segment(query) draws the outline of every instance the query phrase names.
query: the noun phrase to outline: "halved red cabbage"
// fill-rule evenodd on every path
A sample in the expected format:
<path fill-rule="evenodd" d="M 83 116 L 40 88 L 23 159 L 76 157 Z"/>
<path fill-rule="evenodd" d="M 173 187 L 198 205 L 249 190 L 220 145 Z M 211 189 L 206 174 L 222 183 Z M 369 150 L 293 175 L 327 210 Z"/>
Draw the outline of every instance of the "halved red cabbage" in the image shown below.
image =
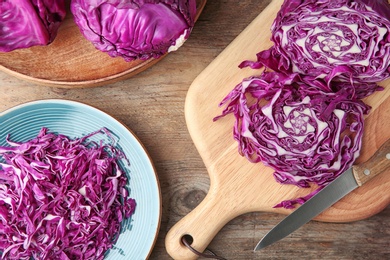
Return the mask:
<path fill-rule="evenodd" d="M 157 58 L 170 51 L 173 51 L 180 47 L 189 36 L 194 24 L 196 12 L 196 0 L 82 0 L 72 0 L 71 5 L 71 12 L 73 13 L 75 21 L 86 39 L 92 42 L 95 47 L 113 57 L 121 56 L 127 61 L 131 61 L 137 59 L 145 60 L 151 58 Z"/>
<path fill-rule="evenodd" d="M 288 73 L 299 73 L 316 78 L 321 78 L 328 82 L 332 80 L 353 83 L 362 98 L 374 92 L 378 87 L 376 83 L 390 77 L 390 6 L 386 0 L 285 0 L 273 23 L 271 40 L 275 43 L 270 49 L 258 52 L 256 62 L 246 61 L 242 63 L 241 67 L 250 66 L 255 69 L 265 66 L 277 71 L 282 71 Z"/>
<path fill-rule="evenodd" d="M 8 52 L 16 49 L 32 47 L 38 45 L 46 45 L 52 42 L 56 36 L 58 29 L 66 14 L 65 0 L 11 0 L 13 1 L 0 0 L 0 52 Z"/>
<path fill-rule="evenodd" d="M 46 128 L 42 128 L 37 137 L 27 142 L 19 143 L 6 139 L 10 146 L 0 148 L 0 154 L 3 159 L 0 163 L 0 254 L 3 259 L 58 259 L 62 260 L 71 259 L 103 259 L 106 251 L 113 246 L 119 235 L 122 221 L 132 215 L 136 205 L 135 200 L 128 197 L 129 193 L 126 188 L 127 178 L 124 171 L 120 168 L 119 160 L 125 159 L 125 155 L 113 145 L 88 141 L 89 138 L 98 134 L 103 134 L 112 137 L 109 131 L 105 129 L 92 133 L 81 138 L 71 139 L 64 135 L 51 133 Z"/>
<path fill-rule="evenodd" d="M 317 185 L 318 189 L 302 198 L 294 198 L 282 202 L 275 207 L 293 208 L 296 203 L 303 203 L 352 165 L 360 153 L 363 130 L 363 115 L 369 112 L 369 107 L 359 100 L 351 98 L 351 88 L 341 89 L 336 93 L 324 91 L 315 85 L 323 84 L 323 81 L 308 86 L 297 73 L 288 75 L 276 72 L 264 72 L 259 76 L 255 76 L 245 79 L 232 90 L 219 105 L 225 106 L 221 116 L 217 116 L 214 120 L 232 113 L 236 119 L 233 132 L 234 138 L 238 143 L 239 153 L 252 162 L 260 162 L 275 169 L 274 176 L 279 183 L 286 184 L 292 184 L 304 188 Z"/>

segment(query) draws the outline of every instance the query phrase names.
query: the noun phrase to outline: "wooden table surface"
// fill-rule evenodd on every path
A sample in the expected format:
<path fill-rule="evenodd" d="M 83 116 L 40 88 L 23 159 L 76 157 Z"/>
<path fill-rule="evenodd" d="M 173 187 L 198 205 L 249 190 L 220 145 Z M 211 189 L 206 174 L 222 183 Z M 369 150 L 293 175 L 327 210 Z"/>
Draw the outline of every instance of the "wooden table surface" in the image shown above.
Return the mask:
<path fill-rule="evenodd" d="M 270 0 L 209 0 L 194 29 L 190 38 L 177 52 L 171 53 L 151 68 L 127 80 L 94 88 L 63 89 L 37 85 L 17 79 L 0 71 L 1 111 L 24 102 L 41 99 L 60 98 L 78 101 L 97 107 L 123 122 L 134 131 L 149 152 L 155 165 L 162 191 L 162 220 L 158 238 L 152 253 L 150 259 L 171 259 L 165 249 L 165 237 L 170 228 L 199 204 L 209 190 L 209 177 L 202 161 L 188 133 L 184 116 L 184 107 L 187 90 L 196 77 L 268 4 Z M 228 259 L 390 259 L 390 206 L 370 219 L 349 223 L 326 223 L 311 221 L 283 240 L 259 252 L 253 252 L 254 245 L 285 216 L 277 214 L 256 212 L 243 215 L 228 223 L 213 240 L 209 246 L 214 252 Z"/>

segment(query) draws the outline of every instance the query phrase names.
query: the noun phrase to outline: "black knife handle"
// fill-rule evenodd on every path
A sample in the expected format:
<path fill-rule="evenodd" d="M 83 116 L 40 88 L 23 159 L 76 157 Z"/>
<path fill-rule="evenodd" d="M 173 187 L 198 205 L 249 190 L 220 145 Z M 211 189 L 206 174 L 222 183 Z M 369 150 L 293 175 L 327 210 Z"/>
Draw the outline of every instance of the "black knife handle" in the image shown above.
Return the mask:
<path fill-rule="evenodd" d="M 363 184 L 371 179 L 377 175 L 383 172 L 390 167 L 390 139 L 388 139 L 375 153 L 370 159 L 365 162 L 358 165 L 355 165 L 352 167 L 355 178 L 359 186 L 363 185 Z"/>

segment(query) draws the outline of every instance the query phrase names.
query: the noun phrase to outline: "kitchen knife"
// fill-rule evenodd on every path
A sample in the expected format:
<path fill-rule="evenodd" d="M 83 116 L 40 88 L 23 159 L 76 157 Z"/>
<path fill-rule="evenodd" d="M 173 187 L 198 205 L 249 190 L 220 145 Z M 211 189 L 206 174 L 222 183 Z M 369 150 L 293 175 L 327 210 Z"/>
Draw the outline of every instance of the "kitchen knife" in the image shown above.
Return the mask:
<path fill-rule="evenodd" d="M 318 215 L 323 211 L 338 201 L 353 190 L 362 185 L 377 175 L 390 167 L 390 138 L 381 146 L 369 160 L 361 164 L 352 166 L 352 167 L 343 173 L 314 196 L 298 208 L 285 218 L 264 236 L 255 247 L 254 251 L 257 251 L 285 237 Z"/>

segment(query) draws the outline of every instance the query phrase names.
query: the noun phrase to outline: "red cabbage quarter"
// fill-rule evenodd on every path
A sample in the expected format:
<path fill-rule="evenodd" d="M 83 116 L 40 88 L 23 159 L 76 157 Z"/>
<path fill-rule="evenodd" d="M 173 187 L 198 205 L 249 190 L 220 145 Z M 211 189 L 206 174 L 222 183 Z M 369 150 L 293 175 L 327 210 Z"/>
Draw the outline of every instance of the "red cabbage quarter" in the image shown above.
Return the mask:
<path fill-rule="evenodd" d="M 10 1 L 4 0 L 0 0 L 0 52 L 8 52 L 16 49 L 32 47 L 38 45 L 46 45 L 52 42 L 56 36 L 58 29 L 66 14 L 65 0 L 14 0 Z"/>
<path fill-rule="evenodd" d="M 271 29 L 272 33 L 271 39 L 274 44 L 269 50 L 265 50 L 257 54 L 257 62 L 244 61 L 240 67 L 249 66 L 256 68 L 265 66 L 275 70 L 290 73 L 299 73 L 316 78 L 321 78 L 328 82 L 332 80 L 347 82 L 353 82 L 360 92 L 367 90 L 365 97 L 377 89 L 376 83 L 390 77 L 390 6 L 386 0 L 285 0 L 274 21 Z"/>
<path fill-rule="evenodd" d="M 110 56 L 114 57 L 121 56 L 127 61 L 138 59 L 145 60 L 151 58 L 157 58 L 168 52 L 173 51 L 179 48 L 189 36 L 194 24 L 196 12 L 196 0 L 72 0 L 71 5 L 71 11 L 77 24 L 85 38 L 91 42 L 100 51 L 107 52 Z"/>
<path fill-rule="evenodd" d="M 99 134 L 103 134 L 113 140 L 112 136 L 106 128 L 80 138 L 71 139 L 63 135 L 51 133 L 46 128 L 42 128 L 37 137 L 22 143 L 12 141 L 7 137 L 8 146 L 0 147 L 0 225 L 0 254 L 2 259 L 58 259 L 63 260 L 78 259 L 82 260 L 103 259 L 105 252 L 113 246 L 119 235 L 122 221 L 132 215 L 135 209 L 135 200 L 128 197 L 129 193 L 125 187 L 128 180 L 120 165 L 119 160 L 126 159 L 123 153 L 113 145 L 88 141 L 88 138 Z"/>
<path fill-rule="evenodd" d="M 360 100 L 351 98 L 350 89 L 342 89 L 336 93 L 324 91 L 314 85 L 308 85 L 296 74 L 287 75 L 283 73 L 271 72 L 263 72 L 260 76 L 252 77 L 245 79 L 232 90 L 220 104 L 225 107 L 221 116 L 216 117 L 215 120 L 232 113 L 236 119 L 233 132 L 234 138 L 238 143 L 239 153 L 244 156 L 252 162 L 261 162 L 265 165 L 273 168 L 276 180 L 282 184 L 291 184 L 304 188 L 317 186 L 315 191 L 302 198 L 295 198 L 279 203 L 276 207 L 292 208 L 297 202 L 301 204 L 333 180 L 352 165 L 360 153 L 363 130 L 363 115 L 369 112 L 369 107 Z"/>

